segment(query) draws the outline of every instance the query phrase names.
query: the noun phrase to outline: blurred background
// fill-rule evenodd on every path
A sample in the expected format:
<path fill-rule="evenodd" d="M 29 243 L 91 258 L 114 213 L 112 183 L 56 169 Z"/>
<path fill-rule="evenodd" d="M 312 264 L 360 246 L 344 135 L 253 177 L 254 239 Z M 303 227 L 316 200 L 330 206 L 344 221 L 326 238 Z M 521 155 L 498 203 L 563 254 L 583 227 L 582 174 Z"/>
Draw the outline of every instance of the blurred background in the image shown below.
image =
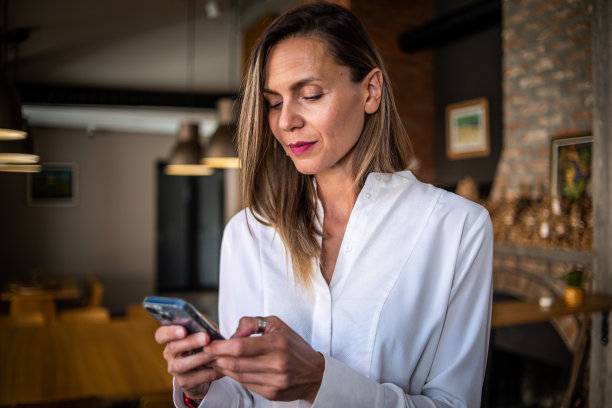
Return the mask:
<path fill-rule="evenodd" d="M 231 156 L 231 132 L 235 123 L 233 104 L 239 94 L 244 63 L 258 35 L 280 12 L 303 1 L 253 0 L 0 0 L 2 33 L 0 120 L 17 117 L 27 132 L 26 140 L 0 140 L 0 284 L 3 294 L 0 311 L 8 316 L 15 293 L 46 285 L 53 294 L 53 320 L 62 311 L 88 305 L 105 309 L 112 320 L 129 316 L 146 295 L 183 296 L 216 320 L 219 249 L 224 225 L 241 207 L 235 163 L 205 161 L 217 156 Z M 544 296 L 562 296 L 565 272 L 579 268 L 587 273 L 589 290 L 610 291 L 610 251 L 603 249 L 610 231 L 609 168 L 609 130 L 601 120 L 609 101 L 609 7 L 605 0 L 444 0 L 390 1 L 346 0 L 337 2 L 353 11 L 371 34 L 388 66 L 402 120 L 414 143 L 417 177 L 478 202 L 489 208 L 495 228 L 495 299 L 532 300 Z M 612 361 L 609 353 L 595 348 L 596 359 L 583 358 L 591 323 L 576 314 L 548 322 L 542 328 L 497 335 L 498 361 L 515 381 L 489 386 L 488 406 L 559 406 L 580 400 L 590 390 L 605 399 L 606 361 Z M 16 151 L 32 155 L 24 164 L 2 158 Z M 590 387 L 587 372 L 603 381 Z M 468 140 L 453 139 L 456 131 L 464 131 Z"/>

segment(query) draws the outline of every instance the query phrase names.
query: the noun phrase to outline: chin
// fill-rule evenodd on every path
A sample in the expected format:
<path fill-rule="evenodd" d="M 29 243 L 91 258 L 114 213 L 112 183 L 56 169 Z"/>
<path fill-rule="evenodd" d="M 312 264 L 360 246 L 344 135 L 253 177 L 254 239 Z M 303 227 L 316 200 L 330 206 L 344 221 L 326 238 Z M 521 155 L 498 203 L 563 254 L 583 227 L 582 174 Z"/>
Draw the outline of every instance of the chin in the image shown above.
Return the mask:
<path fill-rule="evenodd" d="M 315 175 L 319 170 L 319 169 L 312 166 L 305 165 L 304 163 L 296 163 L 295 160 L 293 162 L 296 169 L 299 173 L 306 175 Z"/>
<path fill-rule="evenodd" d="M 296 167 L 296 170 L 300 173 L 304 175 L 316 175 L 316 173 L 318 172 L 307 169 L 303 170 L 299 168 Z"/>

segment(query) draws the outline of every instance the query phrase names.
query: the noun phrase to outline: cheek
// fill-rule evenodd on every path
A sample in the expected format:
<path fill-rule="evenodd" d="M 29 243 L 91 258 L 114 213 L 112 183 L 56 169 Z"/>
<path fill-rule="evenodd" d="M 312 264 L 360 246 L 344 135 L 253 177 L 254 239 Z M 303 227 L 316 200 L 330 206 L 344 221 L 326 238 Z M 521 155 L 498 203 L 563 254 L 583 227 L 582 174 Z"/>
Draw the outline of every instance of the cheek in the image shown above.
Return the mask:
<path fill-rule="evenodd" d="M 344 144 L 354 144 L 360 136 L 364 123 L 364 112 L 356 109 L 347 104 L 344 109 L 339 109 L 335 111 L 329 111 L 326 117 L 326 121 L 328 130 L 328 134 Z"/>
<path fill-rule="evenodd" d="M 274 115 L 270 112 L 267 116 L 267 124 L 272 132 L 275 134 L 276 134 L 275 123 L 276 123 Z"/>
<path fill-rule="evenodd" d="M 269 127 L 273 137 L 274 137 L 275 141 L 275 144 L 277 141 L 285 152 L 286 155 L 289 155 L 290 150 L 289 149 L 284 143 L 280 136 L 276 135 L 281 135 L 280 131 L 276 125 L 275 127 L 272 123 L 274 122 L 269 121 Z"/>
<path fill-rule="evenodd" d="M 268 116 L 268 126 L 271 132 L 276 140 L 282 143 L 281 139 L 276 135 L 280 135 L 278 127 L 276 124 L 276 119 L 275 121 L 274 115 L 270 114 Z"/>

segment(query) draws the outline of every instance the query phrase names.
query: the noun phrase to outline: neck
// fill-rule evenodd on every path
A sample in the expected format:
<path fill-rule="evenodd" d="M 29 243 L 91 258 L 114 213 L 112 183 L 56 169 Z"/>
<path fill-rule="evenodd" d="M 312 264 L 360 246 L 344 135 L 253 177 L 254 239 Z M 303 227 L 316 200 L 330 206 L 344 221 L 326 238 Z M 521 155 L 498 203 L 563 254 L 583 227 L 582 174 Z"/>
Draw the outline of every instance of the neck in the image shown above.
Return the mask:
<path fill-rule="evenodd" d="M 317 183 L 317 191 L 318 197 L 321 201 L 324 210 L 325 218 L 344 218 L 348 219 L 358 196 L 358 192 L 354 185 L 354 180 L 352 176 L 343 171 L 339 171 L 315 176 Z"/>

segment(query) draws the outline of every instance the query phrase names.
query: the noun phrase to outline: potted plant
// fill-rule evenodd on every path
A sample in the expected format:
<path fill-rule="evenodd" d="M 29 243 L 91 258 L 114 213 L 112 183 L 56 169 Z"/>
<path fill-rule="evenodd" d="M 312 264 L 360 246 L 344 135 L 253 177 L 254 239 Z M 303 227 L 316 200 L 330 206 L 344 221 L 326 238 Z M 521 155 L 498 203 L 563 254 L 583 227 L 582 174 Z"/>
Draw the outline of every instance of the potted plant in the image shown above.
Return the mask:
<path fill-rule="evenodd" d="M 574 267 L 564 277 L 565 284 L 564 295 L 564 301 L 568 307 L 576 307 L 581 306 L 584 300 L 584 296 L 585 290 L 584 286 L 586 282 L 586 273 L 579 267 Z"/>

